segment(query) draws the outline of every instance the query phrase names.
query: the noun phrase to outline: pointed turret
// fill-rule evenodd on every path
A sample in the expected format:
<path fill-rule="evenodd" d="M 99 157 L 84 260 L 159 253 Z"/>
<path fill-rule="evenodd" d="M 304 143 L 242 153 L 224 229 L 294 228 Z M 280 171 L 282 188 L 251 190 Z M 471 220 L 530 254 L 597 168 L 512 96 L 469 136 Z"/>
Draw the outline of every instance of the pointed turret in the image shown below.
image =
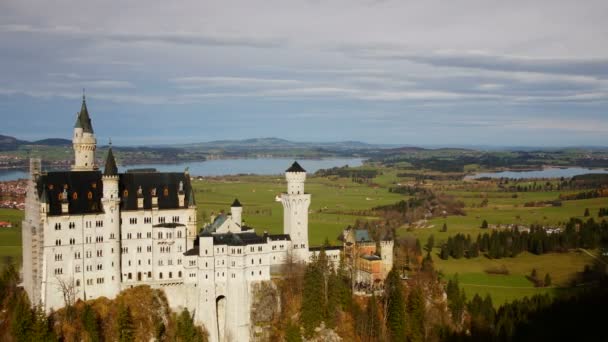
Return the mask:
<path fill-rule="evenodd" d="M 291 165 L 292 166 L 285 171 L 287 172 L 306 172 L 306 170 L 302 168 L 298 162 L 297 161 L 293 161 L 295 162 Z"/>
<path fill-rule="evenodd" d="M 86 99 L 84 93 L 83 95 L 81 109 L 78 115 L 74 128 L 80 128 L 86 133 L 94 133 L 91 122 L 86 103 Z"/>
<path fill-rule="evenodd" d="M 113 154 L 111 145 L 110 145 L 107 156 L 104 171 L 104 176 L 114 176 L 118 175 L 118 169 L 116 163 L 115 158 Z"/>
<path fill-rule="evenodd" d="M 196 203 L 195 201 L 194 190 L 191 186 L 190 189 L 188 197 L 188 203 L 189 207 L 195 207 Z"/>
<path fill-rule="evenodd" d="M 235 198 L 235 199 L 232 204 L 231 207 L 242 207 L 242 206 L 238 199 Z"/>
<path fill-rule="evenodd" d="M 87 109 L 85 96 L 83 95 L 82 104 L 80 113 L 78 115 L 74 128 L 73 145 L 75 156 L 75 162 L 71 169 L 74 171 L 90 171 L 97 170 L 97 167 L 95 163 L 96 139 L 93 130 L 90 117 Z"/>

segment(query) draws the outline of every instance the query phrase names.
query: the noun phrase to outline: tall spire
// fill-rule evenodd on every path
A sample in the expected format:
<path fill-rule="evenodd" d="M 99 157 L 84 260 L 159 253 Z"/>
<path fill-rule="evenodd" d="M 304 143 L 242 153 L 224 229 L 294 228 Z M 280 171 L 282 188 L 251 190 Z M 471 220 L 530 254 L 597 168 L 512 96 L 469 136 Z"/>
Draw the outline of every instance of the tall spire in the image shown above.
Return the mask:
<path fill-rule="evenodd" d="M 111 141 L 110 140 L 110 145 L 107 156 L 104 171 L 104 176 L 113 176 L 118 175 L 118 170 L 115 159 L 113 155 L 111 143 Z"/>
<path fill-rule="evenodd" d="M 93 130 L 90 117 L 88 111 L 86 104 L 86 98 L 85 93 L 83 87 L 83 92 L 81 109 L 79 113 L 74 127 L 77 128 L 82 128 L 84 133 L 93 133 Z"/>

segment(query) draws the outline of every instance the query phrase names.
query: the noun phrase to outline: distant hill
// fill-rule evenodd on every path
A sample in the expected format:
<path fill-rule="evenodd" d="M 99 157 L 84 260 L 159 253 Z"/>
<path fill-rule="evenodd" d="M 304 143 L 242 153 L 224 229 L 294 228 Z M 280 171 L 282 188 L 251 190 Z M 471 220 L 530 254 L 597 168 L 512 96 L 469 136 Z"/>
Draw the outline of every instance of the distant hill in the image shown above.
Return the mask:
<path fill-rule="evenodd" d="M 71 140 L 56 138 L 50 138 L 36 141 L 32 142 L 18 139 L 14 137 L 4 135 L 0 135 L 0 151 L 8 151 L 15 150 L 24 145 L 31 145 L 54 146 L 67 146 L 72 144 Z"/>
<path fill-rule="evenodd" d="M 271 148 L 276 150 L 293 149 L 301 149 L 322 148 L 336 150 L 361 149 L 368 149 L 377 148 L 381 145 L 373 145 L 361 142 L 355 141 L 329 142 L 296 142 L 284 139 L 272 137 L 266 138 L 255 138 L 239 140 L 221 140 L 197 143 L 181 145 L 178 147 L 187 148 L 225 149 L 233 149 L 237 150 L 244 149 L 267 149 Z"/>
<path fill-rule="evenodd" d="M 47 138 L 49 139 L 45 139 L 32 142 L 31 144 L 35 145 L 52 146 L 70 146 L 72 145 L 72 141 L 67 139 L 57 138 Z"/>

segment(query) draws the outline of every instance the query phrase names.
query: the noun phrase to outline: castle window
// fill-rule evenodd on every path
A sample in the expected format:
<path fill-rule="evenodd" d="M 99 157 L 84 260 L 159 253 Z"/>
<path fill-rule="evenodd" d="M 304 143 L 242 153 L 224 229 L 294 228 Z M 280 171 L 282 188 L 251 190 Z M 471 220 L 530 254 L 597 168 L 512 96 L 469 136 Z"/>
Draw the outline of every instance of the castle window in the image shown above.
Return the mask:
<path fill-rule="evenodd" d="M 169 191 L 167 187 L 165 187 L 163 191 L 163 195 L 166 197 L 168 197 L 169 193 Z"/>
<path fill-rule="evenodd" d="M 128 197 L 128 193 L 129 194 L 127 189 L 126 188 L 123 192 L 123 197 Z"/>
<path fill-rule="evenodd" d="M 163 279 L 163 274 L 161 271 L 159 274 L 159 278 L 162 279 Z"/>
<path fill-rule="evenodd" d="M 56 246 L 57 246 L 61 245 L 61 240 L 59 239 L 55 241 Z"/>
<path fill-rule="evenodd" d="M 76 192 L 73 192 L 72 197 L 73 200 L 77 200 L 78 198 L 78 196 Z"/>
<path fill-rule="evenodd" d="M 182 277 L 182 273 L 180 270 L 178 273 L 178 278 L 181 278 Z"/>
<path fill-rule="evenodd" d="M 152 278 L 152 273 L 150 270 L 148 273 L 148 278 Z"/>
<path fill-rule="evenodd" d="M 92 200 L 93 196 L 92 192 L 90 190 L 87 194 L 87 198 L 90 200 Z"/>
<path fill-rule="evenodd" d="M 80 280 L 76 280 L 76 286 L 80 286 Z"/>
<path fill-rule="evenodd" d="M 131 280 L 132 278 L 132 273 L 129 272 L 128 275 L 128 279 Z M 161 277 L 162 279 L 162 276 Z"/>
<path fill-rule="evenodd" d="M 172 278 L 172 272 L 169 272 L 169 276 L 167 277 Z"/>

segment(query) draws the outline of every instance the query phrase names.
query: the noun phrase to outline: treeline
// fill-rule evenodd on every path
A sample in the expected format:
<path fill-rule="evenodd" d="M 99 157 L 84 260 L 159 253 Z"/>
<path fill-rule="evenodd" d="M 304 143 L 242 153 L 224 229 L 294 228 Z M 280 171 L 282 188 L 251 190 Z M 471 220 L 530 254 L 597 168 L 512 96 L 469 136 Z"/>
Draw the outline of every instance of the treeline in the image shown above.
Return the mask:
<path fill-rule="evenodd" d="M 441 340 L 467 342 L 482 341 L 608 341 L 608 331 L 605 327 L 603 310 L 608 304 L 608 288 L 604 277 L 598 286 L 571 296 L 552 298 L 548 295 L 535 295 L 530 298 L 526 297 L 503 305 L 496 311 L 491 304 L 491 298 L 487 297 L 482 300 L 477 294 L 466 306 L 470 319 L 470 327 L 469 331 L 448 330 Z"/>
<path fill-rule="evenodd" d="M 602 197 L 608 197 L 608 188 L 606 189 L 597 189 L 589 191 L 574 193 L 576 194 L 560 194 L 559 197 L 560 200 L 573 200 L 590 199 Z"/>
<path fill-rule="evenodd" d="M 368 183 L 380 173 L 377 169 L 356 169 L 345 166 L 343 167 L 335 167 L 327 169 L 321 169 L 314 173 L 317 176 L 336 176 L 344 178 L 351 178 L 354 182 L 363 183 Z"/>
<path fill-rule="evenodd" d="M 460 180 L 464 177 L 464 173 L 448 174 L 432 174 L 410 173 L 397 173 L 396 177 L 405 178 L 413 178 L 417 181 L 430 180 L 439 181 Z"/>
<path fill-rule="evenodd" d="M 491 258 L 496 259 L 507 257 L 514 257 L 525 251 L 539 255 L 552 252 L 562 252 L 576 248 L 586 248 L 593 249 L 599 247 L 601 243 L 608 244 L 608 224 L 605 219 L 599 223 L 592 219 L 585 221 L 572 217 L 562 232 L 549 233 L 540 226 L 531 226 L 530 232 L 520 232 L 516 229 L 510 230 L 494 231 L 490 233 L 478 234 L 474 242 L 469 235 L 457 234 L 446 241 L 440 248 L 440 257 L 445 260 L 450 256 L 457 259 L 464 257 L 471 258 L 479 256 L 480 252 Z"/>
<path fill-rule="evenodd" d="M 427 189 L 420 189 L 415 196 L 406 200 L 402 200 L 393 204 L 374 207 L 372 210 L 379 212 L 386 217 L 401 217 L 403 223 L 409 223 L 432 216 L 437 217 L 451 215 L 465 215 L 464 209 L 465 205 L 464 202 L 458 200 L 453 196 L 446 194 L 437 194 Z"/>
<path fill-rule="evenodd" d="M 207 341 L 207 334 L 201 327 L 194 324 L 193 315 L 186 310 L 178 314 L 170 310 L 164 294 L 161 290 L 154 290 L 147 286 L 141 286 L 126 290 L 120 293 L 114 301 L 104 297 L 89 301 L 78 301 L 47 315 L 40 306 L 32 307 L 26 294 L 22 289 L 17 287 L 18 273 L 13 265 L 9 264 L 3 271 L 0 277 L 0 341 L 34 341 L 118 341 L 122 342 L 155 340 L 162 341 L 202 342 Z"/>
<path fill-rule="evenodd" d="M 414 186 L 396 186 L 394 187 L 389 187 L 388 191 L 391 193 L 396 193 L 406 195 L 413 196 L 419 193 L 427 191 L 426 189 Z"/>

